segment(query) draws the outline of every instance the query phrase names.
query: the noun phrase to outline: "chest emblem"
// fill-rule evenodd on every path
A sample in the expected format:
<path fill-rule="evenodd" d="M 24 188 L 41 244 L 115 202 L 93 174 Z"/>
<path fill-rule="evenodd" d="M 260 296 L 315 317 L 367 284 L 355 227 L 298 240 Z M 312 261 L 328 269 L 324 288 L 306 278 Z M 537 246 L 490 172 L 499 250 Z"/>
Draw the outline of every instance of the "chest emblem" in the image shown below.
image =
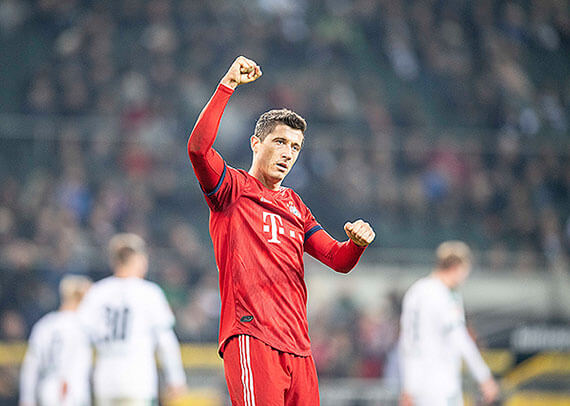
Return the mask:
<path fill-rule="evenodd" d="M 301 218 L 301 215 L 297 208 L 291 203 L 290 202 L 289 207 L 290 212 L 299 218 Z"/>

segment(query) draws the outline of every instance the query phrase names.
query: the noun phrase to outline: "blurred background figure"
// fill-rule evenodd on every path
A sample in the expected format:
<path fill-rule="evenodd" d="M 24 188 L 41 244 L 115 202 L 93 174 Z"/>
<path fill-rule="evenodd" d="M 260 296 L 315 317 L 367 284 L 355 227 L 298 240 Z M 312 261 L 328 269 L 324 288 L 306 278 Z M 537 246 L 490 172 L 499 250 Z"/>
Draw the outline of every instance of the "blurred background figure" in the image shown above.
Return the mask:
<path fill-rule="evenodd" d="M 422 278 L 411 286 L 404 296 L 401 320 L 400 347 L 402 385 L 401 406 L 408 406 L 458 406 L 463 405 L 461 374 L 462 358 L 466 362 L 471 372 L 479 384 L 485 403 L 492 403 L 498 396 L 498 387 L 467 331 L 462 299 L 457 289 L 467 278 L 471 270 L 472 262 L 472 254 L 465 243 L 458 241 L 448 241 L 441 244 L 436 251 L 436 268 L 430 276 Z"/>
<path fill-rule="evenodd" d="M 88 278 L 81 276 L 69 275 L 64 277 L 60 283 L 59 290 L 61 303 L 58 311 L 50 312 L 39 320 L 34 326 L 30 336 L 28 348 L 22 365 L 20 381 L 20 406 L 87 406 L 91 404 L 90 382 L 90 376 L 92 357 L 89 341 L 80 324 L 76 312 L 84 296 L 92 284 Z"/>
<path fill-rule="evenodd" d="M 95 283 L 85 298 L 79 310 L 79 314 L 82 325 L 86 328 L 96 351 L 96 358 L 93 375 L 93 389 L 96 406 L 119 406 L 126 405 L 151 406 L 158 398 L 158 377 L 155 356 L 155 350 L 165 373 L 166 391 L 170 397 L 181 396 L 185 391 L 186 379 L 181 361 L 179 344 L 173 329 L 175 320 L 172 312 L 161 289 L 155 283 L 143 280 L 148 270 L 148 259 L 146 245 L 142 238 L 132 233 L 116 234 L 109 242 L 109 257 L 114 274 Z"/>

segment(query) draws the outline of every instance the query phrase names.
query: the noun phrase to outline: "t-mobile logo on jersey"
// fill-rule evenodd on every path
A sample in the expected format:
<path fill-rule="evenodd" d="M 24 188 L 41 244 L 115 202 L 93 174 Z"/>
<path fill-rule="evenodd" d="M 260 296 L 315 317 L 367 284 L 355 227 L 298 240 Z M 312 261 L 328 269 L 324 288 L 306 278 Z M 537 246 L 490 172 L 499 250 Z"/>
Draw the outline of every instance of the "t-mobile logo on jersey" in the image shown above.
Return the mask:
<path fill-rule="evenodd" d="M 263 232 L 271 233 L 271 238 L 266 241 L 279 244 L 282 242 L 278 238 L 279 235 L 285 235 L 285 230 L 281 216 L 277 214 L 267 212 L 263 212 Z M 303 243 L 303 234 L 290 229 L 288 233 L 291 238 L 297 238 Z"/>
<path fill-rule="evenodd" d="M 271 232 L 271 239 L 268 240 L 268 242 L 273 243 L 282 243 L 278 238 L 278 234 L 284 234 L 284 230 L 283 223 L 281 216 L 273 213 L 263 212 L 263 220 L 264 224 L 263 229 L 264 232 Z M 265 224 L 268 217 L 270 224 Z"/>

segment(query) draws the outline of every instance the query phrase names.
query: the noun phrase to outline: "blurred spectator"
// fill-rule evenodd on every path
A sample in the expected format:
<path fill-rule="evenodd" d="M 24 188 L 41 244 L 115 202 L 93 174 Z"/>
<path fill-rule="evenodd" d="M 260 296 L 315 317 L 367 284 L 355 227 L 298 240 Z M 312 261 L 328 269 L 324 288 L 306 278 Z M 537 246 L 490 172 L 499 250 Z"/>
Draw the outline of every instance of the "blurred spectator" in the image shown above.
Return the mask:
<path fill-rule="evenodd" d="M 13 310 L 5 310 L 0 317 L 0 323 L 1 339 L 5 341 L 15 341 L 24 339 L 26 336 L 26 330 L 25 323 L 23 319 L 19 313 Z"/>

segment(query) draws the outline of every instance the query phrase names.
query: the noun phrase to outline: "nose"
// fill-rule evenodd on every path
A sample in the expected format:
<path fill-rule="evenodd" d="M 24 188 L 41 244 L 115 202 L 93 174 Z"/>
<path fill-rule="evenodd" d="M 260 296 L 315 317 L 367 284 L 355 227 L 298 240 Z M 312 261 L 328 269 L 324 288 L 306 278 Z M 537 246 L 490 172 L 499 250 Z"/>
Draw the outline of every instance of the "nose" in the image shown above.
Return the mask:
<path fill-rule="evenodd" d="M 282 158 L 289 160 L 291 160 L 293 156 L 292 149 L 291 145 L 287 145 L 284 149 L 282 153 Z"/>

